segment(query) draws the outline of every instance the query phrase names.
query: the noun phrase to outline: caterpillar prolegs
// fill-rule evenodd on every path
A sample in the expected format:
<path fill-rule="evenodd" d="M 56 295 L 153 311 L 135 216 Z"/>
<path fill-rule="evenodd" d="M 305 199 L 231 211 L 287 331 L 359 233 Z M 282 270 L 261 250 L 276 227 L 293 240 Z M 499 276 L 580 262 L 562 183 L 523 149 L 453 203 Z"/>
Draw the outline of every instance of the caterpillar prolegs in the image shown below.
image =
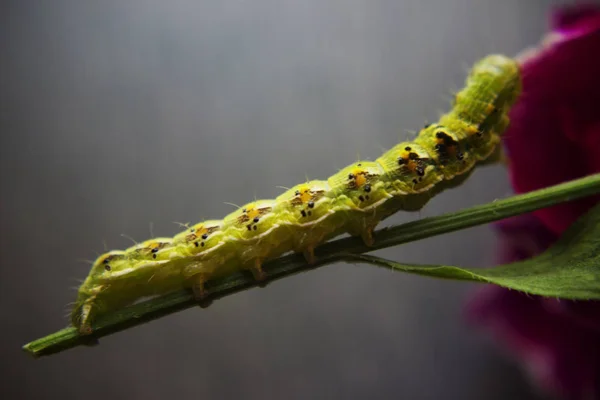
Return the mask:
<path fill-rule="evenodd" d="M 124 307 L 144 297 L 162 294 L 182 288 L 191 288 L 197 300 L 206 297 L 204 282 L 242 270 L 250 270 L 258 281 L 264 279 L 263 262 L 291 251 L 305 254 L 306 262 L 313 263 L 315 247 L 343 233 L 360 236 L 368 246 L 374 242 L 373 231 L 380 221 L 400 210 L 413 211 L 421 209 L 433 195 L 464 180 L 478 163 L 490 161 L 499 150 L 500 136 L 508 125 L 508 111 L 520 93 L 521 85 L 519 66 L 514 60 L 500 55 L 491 55 L 477 62 L 470 71 L 464 88 L 456 94 L 453 108 L 436 123 L 423 128 L 414 141 L 399 143 L 374 161 L 358 161 L 344 168 L 326 180 L 313 180 L 294 186 L 275 199 L 255 201 L 247 204 L 220 220 L 203 221 L 170 238 L 154 238 L 122 251 L 111 251 L 98 257 L 81 287 L 71 317 L 72 324 L 83 334 L 92 333 L 91 324 L 98 315 Z"/>

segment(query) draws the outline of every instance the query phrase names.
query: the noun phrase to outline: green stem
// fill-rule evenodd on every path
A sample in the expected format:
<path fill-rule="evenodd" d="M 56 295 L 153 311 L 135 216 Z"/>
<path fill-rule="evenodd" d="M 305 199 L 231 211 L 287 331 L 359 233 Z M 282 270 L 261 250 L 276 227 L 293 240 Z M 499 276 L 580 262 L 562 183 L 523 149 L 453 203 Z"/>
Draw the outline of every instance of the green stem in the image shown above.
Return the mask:
<path fill-rule="evenodd" d="M 308 266 L 302 257 L 295 254 L 284 256 L 265 264 L 264 269 L 268 276 L 270 282 L 298 273 L 314 269 L 330 263 L 343 261 L 346 255 L 365 253 L 437 235 L 488 223 L 595 194 L 600 193 L 600 173 L 551 187 L 436 217 L 426 218 L 397 226 L 376 231 L 376 245 L 367 248 L 359 238 L 345 238 L 326 243 L 318 248 L 316 254 L 318 262 Z M 139 325 L 178 311 L 198 305 L 189 291 L 183 290 L 167 295 L 149 300 L 99 318 L 93 326 L 94 334 L 91 338 L 80 336 L 75 328 L 69 327 L 25 345 L 23 349 L 36 357 L 56 353 L 80 345 L 88 345 L 97 343 L 97 338 Z M 249 274 L 240 273 L 209 283 L 206 289 L 213 300 L 260 285 Z"/>

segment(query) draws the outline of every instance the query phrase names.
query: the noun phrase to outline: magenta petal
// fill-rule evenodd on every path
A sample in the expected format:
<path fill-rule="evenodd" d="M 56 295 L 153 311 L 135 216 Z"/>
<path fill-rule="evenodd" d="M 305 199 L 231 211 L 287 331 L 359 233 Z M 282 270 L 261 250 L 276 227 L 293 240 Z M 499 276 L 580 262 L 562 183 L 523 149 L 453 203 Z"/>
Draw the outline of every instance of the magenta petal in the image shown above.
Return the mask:
<path fill-rule="evenodd" d="M 495 286 L 485 286 L 467 303 L 466 314 L 471 323 L 481 326 L 488 330 L 521 362 L 536 384 L 546 391 L 560 394 L 568 399 L 600 399 L 600 302 L 594 302 L 559 300 L 528 295 Z M 500 239 L 500 262 L 507 263 L 530 258 L 542 252 L 554 243 L 558 236 L 547 229 L 543 223 L 533 215 L 523 215 L 501 221 L 495 225 Z"/>
<path fill-rule="evenodd" d="M 523 79 L 523 95 L 510 113 L 511 124 L 503 139 L 510 161 L 510 174 L 514 190 L 518 193 L 524 193 L 588 175 L 600 171 L 600 5 L 587 4 L 562 7 L 554 13 L 552 23 L 553 33 L 541 48 L 527 54 L 529 58 L 520 60 Z M 570 399 L 600 399 L 600 301 L 567 301 L 530 296 L 495 286 L 485 286 L 467 305 L 467 316 L 472 323 L 485 327 L 520 360 L 540 387 Z M 502 221 L 495 225 L 500 237 L 500 263 L 506 263 L 532 257 L 547 248 L 579 217 L 600 200 L 597 196 L 537 211 L 531 214 Z"/>
<path fill-rule="evenodd" d="M 467 317 L 475 324 L 482 325 L 491 332 L 497 340 L 504 343 L 513 355 L 518 357 L 535 382 L 544 390 L 557 393 L 568 399 L 600 399 L 600 331 L 573 323 L 571 316 L 548 305 L 548 303 L 560 303 L 556 300 L 527 295 L 493 286 L 487 286 L 476 295 L 467 308 Z"/>
<path fill-rule="evenodd" d="M 600 7 L 589 6 L 576 12 L 571 10 L 562 15 L 558 14 L 556 23 L 564 31 L 568 26 L 568 32 L 577 32 L 577 34 L 563 33 L 559 39 L 522 64 L 523 82 L 523 95 L 511 112 L 511 125 L 505 134 L 504 142 L 510 159 L 510 172 L 513 188 L 519 194 L 553 185 L 600 171 L 600 113 L 597 108 L 600 103 Z M 600 199 L 590 198 L 537 211 L 535 215 L 552 231 L 559 234 Z"/>
<path fill-rule="evenodd" d="M 563 317 L 571 321 L 571 323 L 583 328 L 595 331 L 600 335 L 600 301 L 572 301 L 564 300 L 559 302 L 552 299 L 546 299 L 547 303 L 548 309 L 552 309 L 555 313 L 559 313 Z"/>
<path fill-rule="evenodd" d="M 540 220 L 531 214 L 525 214 L 499 221 L 494 225 L 499 236 L 498 262 L 502 264 L 509 263 L 530 258 L 541 253 L 553 243 L 557 240 L 557 235 L 547 229 L 545 225 L 540 222 Z"/>
<path fill-rule="evenodd" d="M 547 392 L 559 394 L 568 399 L 600 399 L 600 302 L 559 300 L 529 295 L 495 286 L 486 286 L 477 292 L 467 305 L 466 314 L 469 321 L 491 332 L 494 338 L 508 349 L 521 363 L 529 373 L 534 383 Z M 503 220 L 495 224 L 499 237 L 499 262 L 506 263 L 527 259 L 541 253 L 555 242 L 558 236 L 552 232 L 535 216 L 530 214 Z"/>
<path fill-rule="evenodd" d="M 576 35 L 574 34 L 581 35 L 586 34 L 595 29 L 598 23 L 597 19 L 600 18 L 600 5 L 592 3 L 583 3 L 574 5 L 558 7 L 554 12 L 551 19 L 551 29 L 565 34 Z"/>

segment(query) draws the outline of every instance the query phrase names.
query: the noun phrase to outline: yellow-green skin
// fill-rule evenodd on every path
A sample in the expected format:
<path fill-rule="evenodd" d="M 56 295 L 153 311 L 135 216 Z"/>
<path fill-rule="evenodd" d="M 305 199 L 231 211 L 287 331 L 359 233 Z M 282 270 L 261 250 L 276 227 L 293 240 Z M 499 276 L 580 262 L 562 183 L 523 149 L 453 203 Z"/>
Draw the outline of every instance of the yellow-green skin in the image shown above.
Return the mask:
<path fill-rule="evenodd" d="M 291 251 L 304 254 L 308 262 L 314 262 L 314 248 L 343 233 L 360 236 L 368 246 L 374 242 L 373 232 L 378 223 L 399 210 L 414 211 L 423 207 L 431 197 L 445 189 L 456 186 L 469 176 L 476 164 L 485 162 L 499 152 L 500 136 L 508 125 L 507 113 L 520 92 L 520 77 L 518 64 L 514 60 L 493 54 L 477 62 L 468 77 L 465 88 L 456 94 L 453 110 L 441 117 L 438 123 L 424 127 L 414 141 L 400 143 L 374 161 L 357 161 L 324 181 L 314 180 L 297 185 L 272 200 L 260 200 L 249 203 L 220 220 L 204 221 L 171 238 L 151 239 L 124 251 L 110 251 L 96 260 L 87 278 L 80 288 L 71 319 L 81 334 L 89 334 L 94 320 L 98 315 L 121 308 L 144 297 L 162 294 L 183 288 L 191 288 L 198 299 L 205 298 L 204 282 L 242 270 L 250 270 L 258 281 L 266 278 L 261 266 L 263 262 Z"/>

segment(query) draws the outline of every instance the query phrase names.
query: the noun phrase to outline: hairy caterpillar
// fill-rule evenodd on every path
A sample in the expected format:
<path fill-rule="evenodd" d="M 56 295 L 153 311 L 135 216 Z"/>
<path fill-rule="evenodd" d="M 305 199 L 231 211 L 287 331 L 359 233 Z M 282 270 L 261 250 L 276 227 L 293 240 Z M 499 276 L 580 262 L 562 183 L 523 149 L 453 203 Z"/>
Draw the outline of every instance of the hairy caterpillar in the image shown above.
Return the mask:
<path fill-rule="evenodd" d="M 202 221 L 171 238 L 150 239 L 123 251 L 116 249 L 98 257 L 81 287 L 71 315 L 72 324 L 83 334 L 91 334 L 91 324 L 98 315 L 121 308 L 141 298 L 165 293 L 182 288 L 191 288 L 197 300 L 205 298 L 204 282 L 242 269 L 251 271 L 258 281 L 266 278 L 261 266 L 264 261 L 291 251 L 303 253 L 309 263 L 314 262 L 314 247 L 344 233 L 360 236 L 368 246 L 374 242 L 373 231 L 380 221 L 400 210 L 413 211 L 422 208 L 432 196 L 447 188 L 457 185 L 469 176 L 476 164 L 492 160 L 499 151 L 500 136 L 508 125 L 508 111 L 520 93 L 521 84 L 518 64 L 513 59 L 493 54 L 477 62 L 470 71 L 464 88 L 456 94 L 453 108 L 436 123 L 424 127 L 414 141 L 399 143 L 374 161 L 358 161 L 341 170 L 326 180 L 314 180 L 297 185 L 271 200 L 261 200 L 249 203 L 219 220 Z"/>

